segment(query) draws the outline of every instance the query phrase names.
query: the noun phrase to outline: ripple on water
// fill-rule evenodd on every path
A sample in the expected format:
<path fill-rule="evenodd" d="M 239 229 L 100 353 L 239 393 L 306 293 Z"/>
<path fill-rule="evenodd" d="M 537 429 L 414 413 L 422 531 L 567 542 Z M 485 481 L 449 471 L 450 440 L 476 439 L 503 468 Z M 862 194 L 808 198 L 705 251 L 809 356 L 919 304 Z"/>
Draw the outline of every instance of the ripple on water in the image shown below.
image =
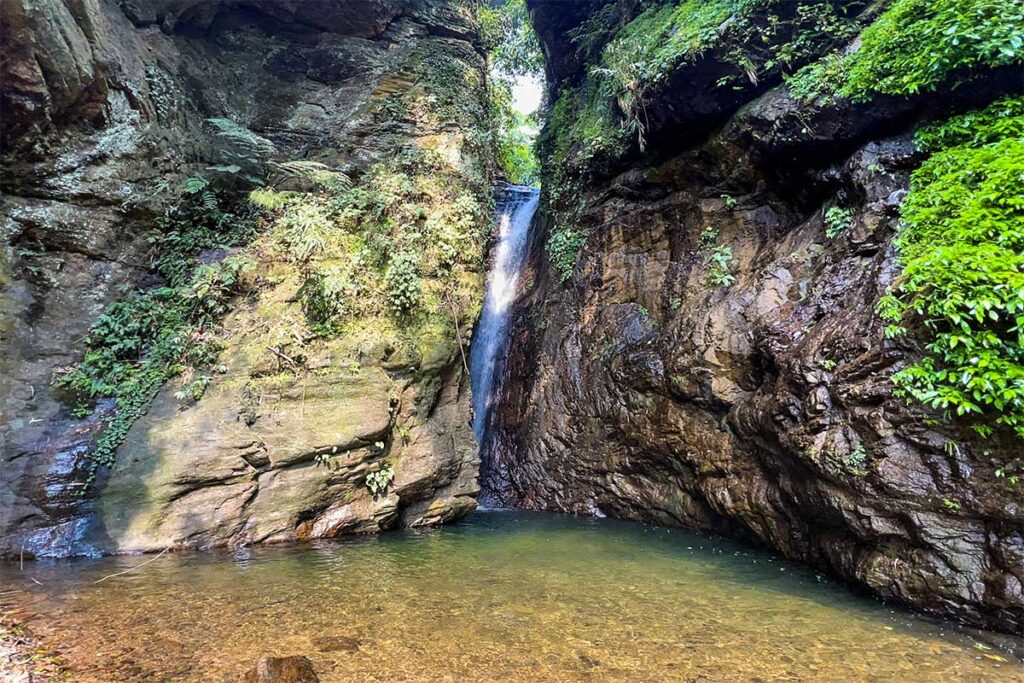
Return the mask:
<path fill-rule="evenodd" d="M 1010 653 L 993 648 L 982 637 L 895 610 L 760 551 L 718 538 L 612 521 L 507 511 L 480 513 L 453 527 L 331 543 L 164 556 L 137 571 L 94 584 L 97 579 L 140 563 L 140 558 L 114 558 L 0 567 L 1 599 L 34 612 L 33 628 L 61 650 L 75 668 L 75 681 L 236 681 L 261 655 L 307 655 L 324 681 L 603 681 L 607 680 L 816 681 L 1021 681 L 1024 669 Z"/>

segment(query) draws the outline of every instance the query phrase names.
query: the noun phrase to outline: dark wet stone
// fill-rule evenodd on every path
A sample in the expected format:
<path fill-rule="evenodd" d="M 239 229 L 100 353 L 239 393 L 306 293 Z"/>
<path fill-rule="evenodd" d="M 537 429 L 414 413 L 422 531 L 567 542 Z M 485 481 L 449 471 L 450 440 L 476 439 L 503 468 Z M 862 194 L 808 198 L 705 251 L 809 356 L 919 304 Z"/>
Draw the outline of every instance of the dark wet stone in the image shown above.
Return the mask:
<path fill-rule="evenodd" d="M 343 636 L 326 636 L 313 639 L 313 644 L 319 652 L 355 652 L 359 650 L 361 645 L 361 639 Z"/>

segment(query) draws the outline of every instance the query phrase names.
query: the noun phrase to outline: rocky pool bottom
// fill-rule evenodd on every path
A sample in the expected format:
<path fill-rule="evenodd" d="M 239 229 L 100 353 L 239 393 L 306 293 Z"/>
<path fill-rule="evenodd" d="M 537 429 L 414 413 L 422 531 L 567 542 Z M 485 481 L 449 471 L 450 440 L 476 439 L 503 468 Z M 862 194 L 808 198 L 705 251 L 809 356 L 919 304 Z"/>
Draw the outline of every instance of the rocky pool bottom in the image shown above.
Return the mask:
<path fill-rule="evenodd" d="M 615 521 L 512 511 L 484 511 L 450 527 L 307 545 L 250 548 L 229 552 L 167 554 L 158 558 L 126 557 L 0 566 L 0 602 L 26 617 L 33 632 L 67 659 L 75 682 L 239 681 L 261 656 L 307 655 L 323 682 L 349 681 L 1021 681 L 1024 644 L 935 622 L 851 593 L 848 588 L 764 552 L 720 538 Z M 99 581 L 148 560 L 146 567 Z"/>

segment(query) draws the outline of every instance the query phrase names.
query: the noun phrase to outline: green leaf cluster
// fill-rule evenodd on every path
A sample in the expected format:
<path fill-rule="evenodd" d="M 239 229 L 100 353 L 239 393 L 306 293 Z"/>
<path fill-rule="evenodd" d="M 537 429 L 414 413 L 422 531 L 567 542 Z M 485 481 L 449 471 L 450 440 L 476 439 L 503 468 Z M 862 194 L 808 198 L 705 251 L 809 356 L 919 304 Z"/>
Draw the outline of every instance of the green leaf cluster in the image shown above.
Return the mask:
<path fill-rule="evenodd" d="M 731 272 L 730 267 L 733 257 L 733 251 L 731 247 L 727 245 L 720 245 L 716 244 L 708 250 L 706 258 L 708 269 L 707 283 L 711 286 L 716 287 L 720 286 L 724 287 L 728 287 L 735 283 L 736 278 Z"/>
<path fill-rule="evenodd" d="M 934 152 L 913 175 L 911 188 L 902 208 L 902 226 L 896 244 L 904 270 L 899 283 L 879 304 L 879 313 L 890 323 L 889 336 L 903 335 L 909 318 L 929 336 L 923 358 L 893 375 L 898 392 L 928 405 L 960 416 L 987 415 L 1024 438 L 1024 134 L 1024 97 L 999 100 L 986 110 L 970 113 L 920 131 L 917 143 Z M 1002 117 L 1006 112 L 1017 112 L 1012 121 Z"/>
<path fill-rule="evenodd" d="M 555 231 L 549 236 L 545 246 L 549 260 L 563 282 L 568 280 L 574 269 L 581 249 L 586 240 L 586 235 L 581 231 L 566 227 Z"/>
<path fill-rule="evenodd" d="M 384 464 L 376 471 L 367 474 L 365 481 L 366 486 L 374 497 L 386 494 L 387 490 L 390 486 L 394 479 L 395 471 L 392 465 L 388 464 Z"/>
<path fill-rule="evenodd" d="M 500 71 L 509 75 L 539 75 L 543 73 L 544 64 L 539 42 L 533 30 L 525 0 L 499 0 L 499 2 L 481 2 L 477 10 L 477 18 L 483 43 L 487 52 L 491 54 L 494 66 Z"/>
<path fill-rule="evenodd" d="M 828 100 L 837 95 L 856 101 L 866 101 L 876 94 L 909 95 L 935 90 L 951 81 L 954 86 L 969 79 L 977 70 L 1024 63 L 1024 4 L 999 0 L 894 0 L 886 11 L 862 32 L 857 50 L 846 53 L 835 53 L 801 70 L 789 81 L 794 95 L 805 100 Z"/>
<path fill-rule="evenodd" d="M 834 239 L 848 230 L 853 225 L 853 215 L 851 210 L 836 206 L 832 206 L 824 213 L 824 221 L 827 237 Z"/>

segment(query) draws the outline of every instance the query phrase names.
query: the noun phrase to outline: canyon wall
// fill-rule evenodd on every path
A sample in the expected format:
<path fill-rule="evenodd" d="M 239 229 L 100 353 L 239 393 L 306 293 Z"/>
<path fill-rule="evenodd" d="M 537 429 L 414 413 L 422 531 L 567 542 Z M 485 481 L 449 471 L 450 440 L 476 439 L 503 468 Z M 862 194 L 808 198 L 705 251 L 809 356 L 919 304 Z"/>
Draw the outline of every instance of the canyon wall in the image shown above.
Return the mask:
<path fill-rule="evenodd" d="M 435 524 L 463 516 L 475 507 L 478 462 L 472 430 L 463 350 L 482 298 L 484 253 L 491 219 L 491 146 L 487 138 L 486 68 L 471 5 L 443 0 L 32 0 L 13 0 L 2 4 L 3 249 L 0 276 L 0 553 L 54 555 L 214 546 L 371 532 L 403 525 Z M 102 351 L 127 365 L 148 363 L 154 352 L 99 348 L 94 323 L 116 302 L 147 295 L 158 301 L 169 289 L 163 271 L 228 263 L 234 256 L 245 257 L 247 284 L 217 328 L 198 335 L 214 354 L 201 371 L 155 368 L 174 377 L 150 398 L 136 384 L 90 398 L 54 388 L 54 380 Z M 261 163 L 314 162 L 314 170 L 345 181 L 346 228 L 336 212 L 323 228 L 330 233 L 299 258 L 282 256 L 282 246 L 259 235 L 275 222 L 270 212 L 257 213 L 248 244 L 165 254 L 176 235 L 162 229 L 176 202 L 203 203 L 210 174 L 240 174 L 237 163 L 223 160 L 224 131 L 267 152 Z M 314 273 L 339 271 L 350 254 L 329 255 L 332 244 L 362 240 L 358 202 L 380 201 L 388 185 L 387 200 L 410 216 L 406 222 L 386 217 L 389 245 L 421 241 L 418 232 L 448 221 L 452 204 L 462 210 L 459 249 L 441 268 L 423 263 L 409 276 L 426 303 L 402 321 L 372 301 L 323 332 L 314 326 L 307 292 Z M 105 437 L 115 449 L 99 468 L 92 457 Z M 388 253 L 379 271 L 363 267 L 361 278 L 387 279 Z M 333 210 L 329 198 L 307 208 L 286 192 L 296 210 Z M 227 222 L 230 214 L 202 206 Z"/>
<path fill-rule="evenodd" d="M 1020 55 L 990 65 L 969 60 L 913 92 L 829 96 L 823 82 L 810 82 L 810 95 L 782 77 L 818 60 L 841 60 L 866 48 L 865 27 L 883 21 L 893 3 L 564 2 L 531 0 L 528 5 L 545 54 L 553 105 L 541 138 L 545 196 L 514 317 L 510 359 L 484 460 L 484 484 L 507 504 L 711 530 L 752 540 L 899 602 L 1018 635 L 1024 627 L 1024 491 L 1008 473 L 1020 468 L 1021 441 L 1005 427 L 982 439 L 970 422 L 895 395 L 891 375 L 920 357 L 926 340 L 918 333 L 889 337 L 876 305 L 902 275 L 894 244 L 913 173 L 926 158 L 914 136 L 921 126 L 1022 92 Z M 1009 17 L 1004 37 L 1019 31 L 1021 17 Z"/>

